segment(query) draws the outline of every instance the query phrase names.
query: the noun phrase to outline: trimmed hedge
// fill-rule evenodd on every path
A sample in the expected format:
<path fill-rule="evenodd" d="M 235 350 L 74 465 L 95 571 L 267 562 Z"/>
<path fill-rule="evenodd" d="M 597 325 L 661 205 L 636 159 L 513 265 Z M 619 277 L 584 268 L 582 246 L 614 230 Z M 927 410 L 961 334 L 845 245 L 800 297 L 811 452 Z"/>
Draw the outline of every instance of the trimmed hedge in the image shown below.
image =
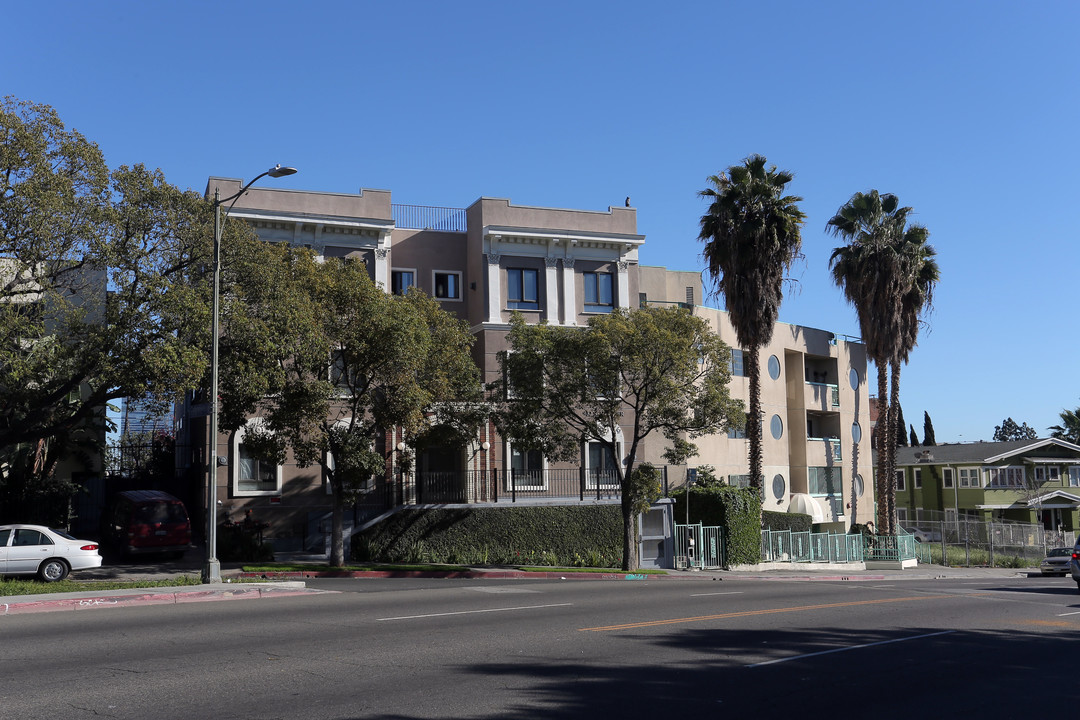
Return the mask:
<path fill-rule="evenodd" d="M 762 511 L 762 522 L 763 528 L 775 531 L 789 530 L 793 532 L 808 532 L 812 531 L 813 522 L 810 515 L 798 513 L 791 513 L 768 511 Z"/>
<path fill-rule="evenodd" d="M 689 523 L 723 527 L 724 561 L 725 566 L 759 563 L 761 556 L 761 539 L 760 500 L 757 492 L 753 489 L 723 486 L 701 489 L 691 488 Z M 686 491 L 682 490 L 671 493 L 675 501 L 674 516 L 676 524 L 687 522 Z"/>
<path fill-rule="evenodd" d="M 352 558 L 357 561 L 446 563 L 487 565 L 516 564 L 564 566 L 617 567 L 621 565 L 623 524 L 619 505 L 433 509 L 429 508 L 402 509 L 381 523 L 355 535 L 352 540 Z"/>

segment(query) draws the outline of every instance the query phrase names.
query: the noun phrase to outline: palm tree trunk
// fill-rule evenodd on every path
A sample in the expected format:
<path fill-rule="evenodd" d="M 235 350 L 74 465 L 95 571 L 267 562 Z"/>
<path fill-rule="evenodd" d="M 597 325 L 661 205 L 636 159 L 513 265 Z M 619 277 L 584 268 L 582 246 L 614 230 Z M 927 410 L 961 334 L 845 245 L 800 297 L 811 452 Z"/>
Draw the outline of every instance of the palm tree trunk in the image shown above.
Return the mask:
<path fill-rule="evenodd" d="M 762 498 L 763 462 L 762 435 L 762 424 L 759 347 L 755 345 L 746 352 L 749 357 L 745 359 L 749 382 L 749 413 L 747 419 L 747 431 L 749 455 L 750 486 L 757 491 L 759 502 Z"/>
<path fill-rule="evenodd" d="M 892 442 L 892 436 L 890 428 L 890 409 L 888 398 L 887 364 L 874 361 L 877 368 L 878 400 L 877 441 L 878 469 L 875 486 L 877 502 L 876 520 L 878 533 L 888 533 L 888 519 L 887 500 L 888 494 L 888 478 L 891 473 L 888 468 L 888 447 Z"/>
<path fill-rule="evenodd" d="M 899 362 L 894 361 L 891 366 L 890 408 L 894 409 L 891 415 L 891 422 L 894 428 L 890 436 L 891 441 L 888 445 L 889 459 L 888 463 L 890 472 L 888 478 L 889 485 L 888 500 L 889 526 L 889 534 L 896 535 L 898 531 L 898 527 L 896 507 L 896 478 L 895 474 L 897 445 L 895 440 L 897 428 L 896 427 L 899 404 L 899 388 L 901 367 Z"/>

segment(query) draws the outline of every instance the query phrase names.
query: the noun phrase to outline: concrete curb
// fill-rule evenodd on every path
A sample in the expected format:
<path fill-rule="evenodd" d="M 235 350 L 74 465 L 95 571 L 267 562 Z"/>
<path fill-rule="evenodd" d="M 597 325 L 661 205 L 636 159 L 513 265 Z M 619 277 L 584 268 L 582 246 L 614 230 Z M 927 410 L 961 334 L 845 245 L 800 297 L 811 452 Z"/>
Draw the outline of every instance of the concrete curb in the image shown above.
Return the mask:
<path fill-rule="evenodd" d="M 0 616 L 45 612 L 72 611 L 145 605 L 178 604 L 202 602 L 275 598 L 311 594 L 319 594 L 333 592 L 306 588 L 303 582 L 284 582 L 261 584 L 220 584 L 159 589 L 155 588 L 43 595 L 0 597 Z"/>

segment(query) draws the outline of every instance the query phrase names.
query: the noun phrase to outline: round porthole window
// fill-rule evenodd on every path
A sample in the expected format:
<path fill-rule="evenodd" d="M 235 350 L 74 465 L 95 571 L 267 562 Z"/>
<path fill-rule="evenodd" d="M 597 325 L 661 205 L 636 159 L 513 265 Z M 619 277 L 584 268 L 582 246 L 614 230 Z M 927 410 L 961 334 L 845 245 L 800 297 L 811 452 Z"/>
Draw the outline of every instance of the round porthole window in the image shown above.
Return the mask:
<path fill-rule="evenodd" d="M 861 440 L 861 426 L 857 423 L 852 423 L 852 437 L 854 442 L 857 443 Z"/>
<path fill-rule="evenodd" d="M 858 370 L 851 368 L 849 375 L 849 381 L 852 389 L 857 390 L 859 386 L 860 382 L 860 376 Z"/>
<path fill-rule="evenodd" d="M 862 497 L 864 492 L 864 484 L 862 476 L 858 474 L 856 474 L 853 481 L 854 486 L 854 490 L 856 497 Z"/>
<path fill-rule="evenodd" d="M 772 484 L 772 491 L 775 498 L 779 500 L 784 498 L 786 494 L 786 481 L 782 474 L 776 474 L 773 479 Z"/>
<path fill-rule="evenodd" d="M 783 434 L 783 422 L 779 415 L 773 415 L 770 424 L 771 433 L 774 439 L 780 439 Z"/>
<path fill-rule="evenodd" d="M 776 355 L 770 355 L 768 362 L 768 370 L 770 377 L 774 380 L 778 379 L 780 375 L 780 362 Z"/>

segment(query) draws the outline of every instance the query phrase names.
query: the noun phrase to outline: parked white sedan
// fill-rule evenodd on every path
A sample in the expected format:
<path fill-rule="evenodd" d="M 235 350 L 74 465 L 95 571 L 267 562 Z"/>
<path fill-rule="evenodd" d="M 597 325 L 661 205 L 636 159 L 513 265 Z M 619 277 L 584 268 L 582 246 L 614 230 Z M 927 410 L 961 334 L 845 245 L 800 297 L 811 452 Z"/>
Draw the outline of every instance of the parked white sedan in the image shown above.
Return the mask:
<path fill-rule="evenodd" d="M 102 559 L 96 542 L 77 539 L 63 531 L 36 525 L 14 524 L 0 526 L 0 575 L 37 575 L 43 582 L 53 582 L 61 580 L 71 571 L 101 567 Z"/>

